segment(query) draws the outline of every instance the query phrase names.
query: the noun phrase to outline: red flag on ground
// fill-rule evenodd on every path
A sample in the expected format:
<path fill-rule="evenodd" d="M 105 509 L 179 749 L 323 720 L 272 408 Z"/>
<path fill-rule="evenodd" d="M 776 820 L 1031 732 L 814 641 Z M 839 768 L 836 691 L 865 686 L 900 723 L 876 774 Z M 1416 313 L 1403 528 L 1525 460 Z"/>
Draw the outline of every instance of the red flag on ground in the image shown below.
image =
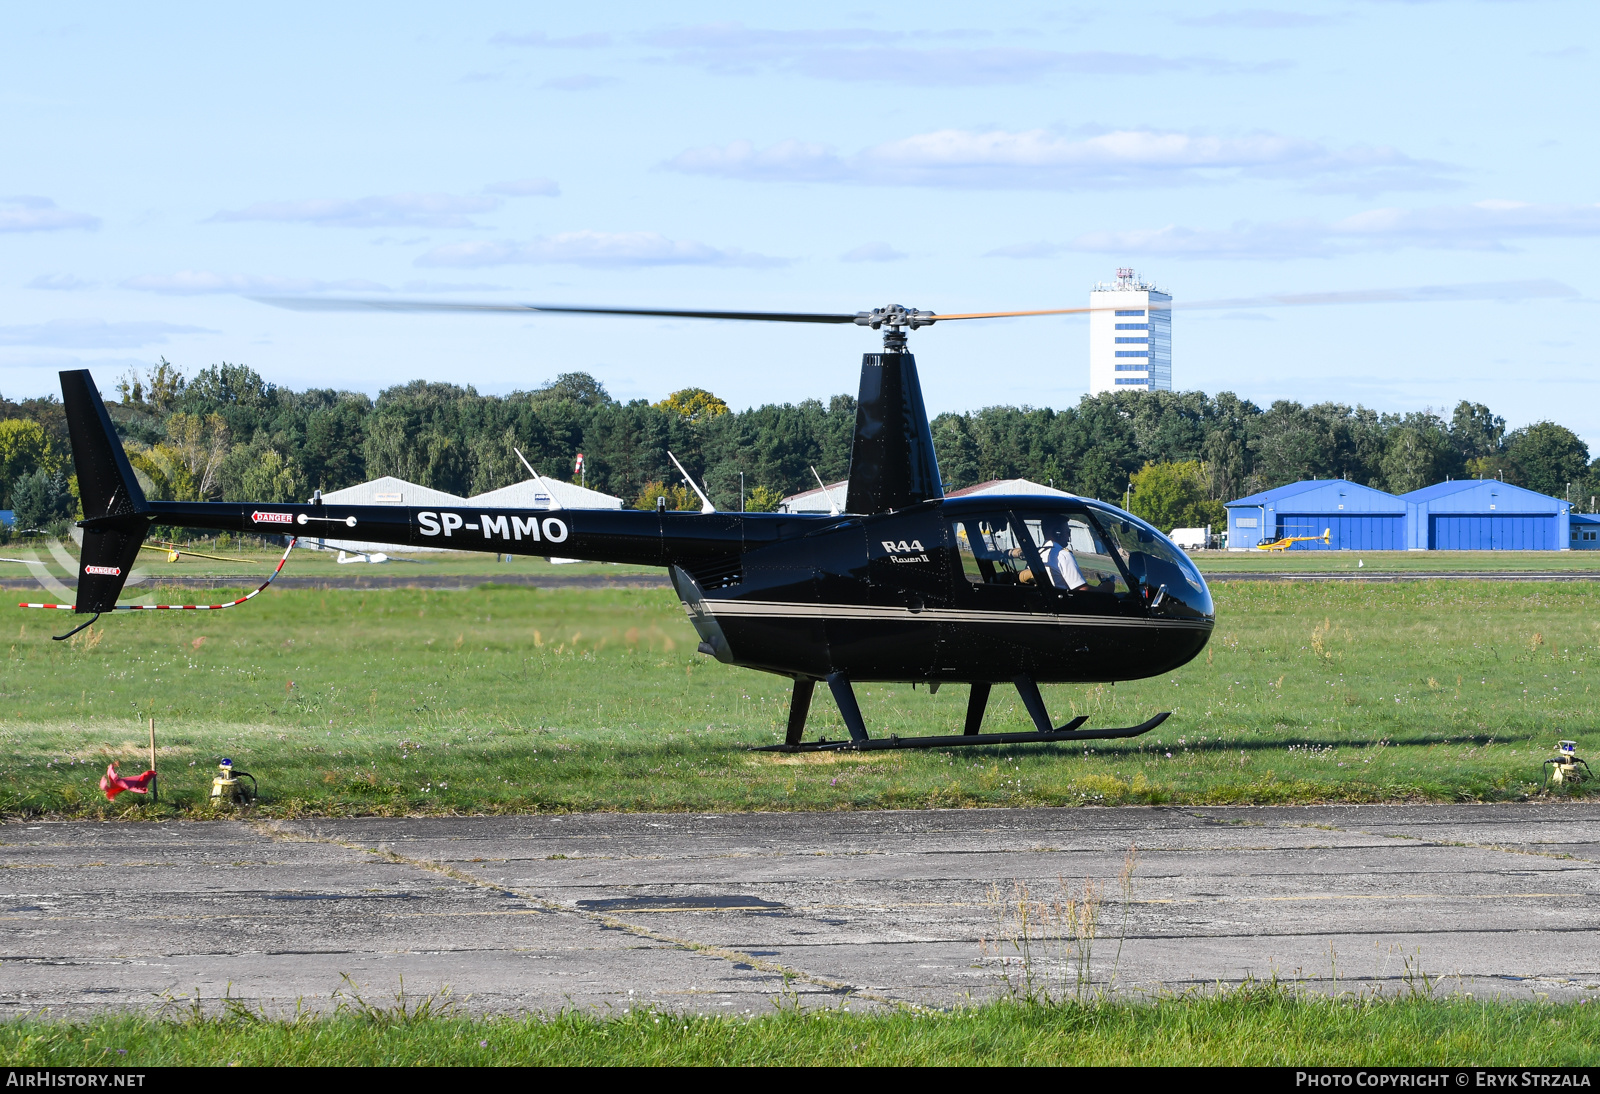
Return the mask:
<path fill-rule="evenodd" d="M 117 795 L 124 791 L 130 791 L 146 795 L 149 791 L 149 784 L 156 774 L 155 770 L 147 770 L 138 776 L 130 778 L 118 776 L 115 763 L 108 765 L 106 774 L 100 782 L 100 787 L 106 794 L 107 800 L 114 800 Z"/>

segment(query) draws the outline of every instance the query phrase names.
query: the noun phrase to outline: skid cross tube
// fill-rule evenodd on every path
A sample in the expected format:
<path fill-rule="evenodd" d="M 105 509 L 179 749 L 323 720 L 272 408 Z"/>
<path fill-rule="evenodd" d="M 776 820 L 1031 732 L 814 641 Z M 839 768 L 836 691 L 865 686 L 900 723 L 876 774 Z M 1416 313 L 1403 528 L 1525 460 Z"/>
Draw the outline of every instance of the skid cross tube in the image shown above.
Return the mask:
<path fill-rule="evenodd" d="M 1081 715 L 1059 730 L 986 734 L 952 734 L 916 737 L 895 737 L 813 742 L 760 746 L 749 750 L 786 753 L 843 750 L 871 750 L 917 748 L 940 748 L 957 746 L 1029 744 L 1129 738 L 1139 736 L 1156 728 L 1170 716 L 1171 712 L 1161 712 L 1145 722 L 1133 727 L 1080 730 L 1075 728 L 1088 719 Z"/>

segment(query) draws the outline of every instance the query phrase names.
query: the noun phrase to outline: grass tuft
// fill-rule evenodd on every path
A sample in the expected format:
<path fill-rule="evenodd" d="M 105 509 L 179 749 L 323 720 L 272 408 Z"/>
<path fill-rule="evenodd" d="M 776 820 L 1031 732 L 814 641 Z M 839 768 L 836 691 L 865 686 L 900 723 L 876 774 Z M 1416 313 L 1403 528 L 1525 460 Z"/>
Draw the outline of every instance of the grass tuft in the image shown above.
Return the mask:
<path fill-rule="evenodd" d="M 1044 688 L 1052 712 L 1090 714 L 1092 725 L 1130 724 L 1167 709 L 1174 718 L 1141 739 L 1032 747 L 993 747 L 800 757 L 744 751 L 783 739 L 789 681 L 722 665 L 694 653 L 696 639 L 670 591 L 647 589 L 548 590 L 490 585 L 471 590 L 272 590 L 234 614 L 160 613 L 103 620 L 78 644 L 50 642 L 46 626 L 21 613 L 0 670 L 0 815 L 152 818 L 209 815 L 209 782 L 222 755 L 261 780 L 260 816 L 444 815 L 604 810 L 665 811 L 1095 805 L 1518 800 L 1541 794 L 1542 763 L 1558 738 L 1584 739 L 1594 704 L 1590 671 L 1600 653 L 1600 583 L 1415 582 L 1396 585 L 1223 583 L 1216 588 L 1220 624 L 1205 655 L 1174 673 L 1134 683 Z M 869 728 L 877 735 L 958 732 L 968 689 L 866 683 L 857 689 Z M 158 720 L 162 801 L 153 805 L 129 793 L 108 804 L 96 787 L 107 763 L 143 770 L 148 717 Z M 1026 731 L 1032 724 L 1014 693 L 999 688 L 984 723 L 985 731 Z M 819 695 L 808 734 L 844 737 L 838 710 Z"/>
<path fill-rule="evenodd" d="M 1499 1003 L 1461 998 L 1326 998 L 1303 995 L 1279 984 L 1257 983 L 1239 989 L 1142 1002 L 999 1003 L 941 1012 L 903 1010 L 875 1013 L 784 1008 L 758 1017 L 709 1017 L 645 1009 L 604 1017 L 580 1013 L 494 1018 L 410 1014 L 404 1021 L 387 1009 L 271 1019 L 239 1010 L 165 1018 L 128 1013 L 72 1022 L 32 1018 L 0 1022 L 0 1066 L 107 1066 L 131 1067 L 233 1064 L 249 1066 L 670 1065 L 1012 1065 L 1591 1066 L 1600 1061 L 1600 1006 L 1588 1004 Z"/>

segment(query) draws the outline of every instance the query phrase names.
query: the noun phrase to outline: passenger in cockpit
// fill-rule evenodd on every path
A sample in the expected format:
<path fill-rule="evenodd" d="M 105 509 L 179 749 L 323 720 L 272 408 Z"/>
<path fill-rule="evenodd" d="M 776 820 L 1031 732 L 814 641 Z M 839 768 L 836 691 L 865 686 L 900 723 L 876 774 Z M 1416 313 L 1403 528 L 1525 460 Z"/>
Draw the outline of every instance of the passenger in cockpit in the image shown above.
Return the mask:
<path fill-rule="evenodd" d="M 1087 588 L 1087 582 L 1078 566 L 1071 547 L 1071 521 L 1066 515 L 1049 515 L 1041 520 L 1041 534 L 1045 539 L 1038 549 L 1047 576 L 1053 586 L 1071 591 Z M 1030 570 L 1019 575 L 1023 583 L 1032 583 L 1032 574 Z M 1018 548 L 1009 553 L 1014 557 L 1022 557 L 1022 550 Z"/>

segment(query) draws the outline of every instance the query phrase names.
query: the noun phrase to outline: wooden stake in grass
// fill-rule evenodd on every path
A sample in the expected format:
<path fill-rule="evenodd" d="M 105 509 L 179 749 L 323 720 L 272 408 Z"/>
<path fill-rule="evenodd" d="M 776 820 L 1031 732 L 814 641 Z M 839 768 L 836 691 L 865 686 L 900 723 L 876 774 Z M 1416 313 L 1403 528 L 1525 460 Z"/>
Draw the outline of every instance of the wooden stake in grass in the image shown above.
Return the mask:
<path fill-rule="evenodd" d="M 156 764 L 155 718 L 151 716 L 149 722 L 150 771 L 155 772 Z M 153 803 L 158 801 L 158 777 L 153 775 L 149 788 L 149 801 Z"/>

